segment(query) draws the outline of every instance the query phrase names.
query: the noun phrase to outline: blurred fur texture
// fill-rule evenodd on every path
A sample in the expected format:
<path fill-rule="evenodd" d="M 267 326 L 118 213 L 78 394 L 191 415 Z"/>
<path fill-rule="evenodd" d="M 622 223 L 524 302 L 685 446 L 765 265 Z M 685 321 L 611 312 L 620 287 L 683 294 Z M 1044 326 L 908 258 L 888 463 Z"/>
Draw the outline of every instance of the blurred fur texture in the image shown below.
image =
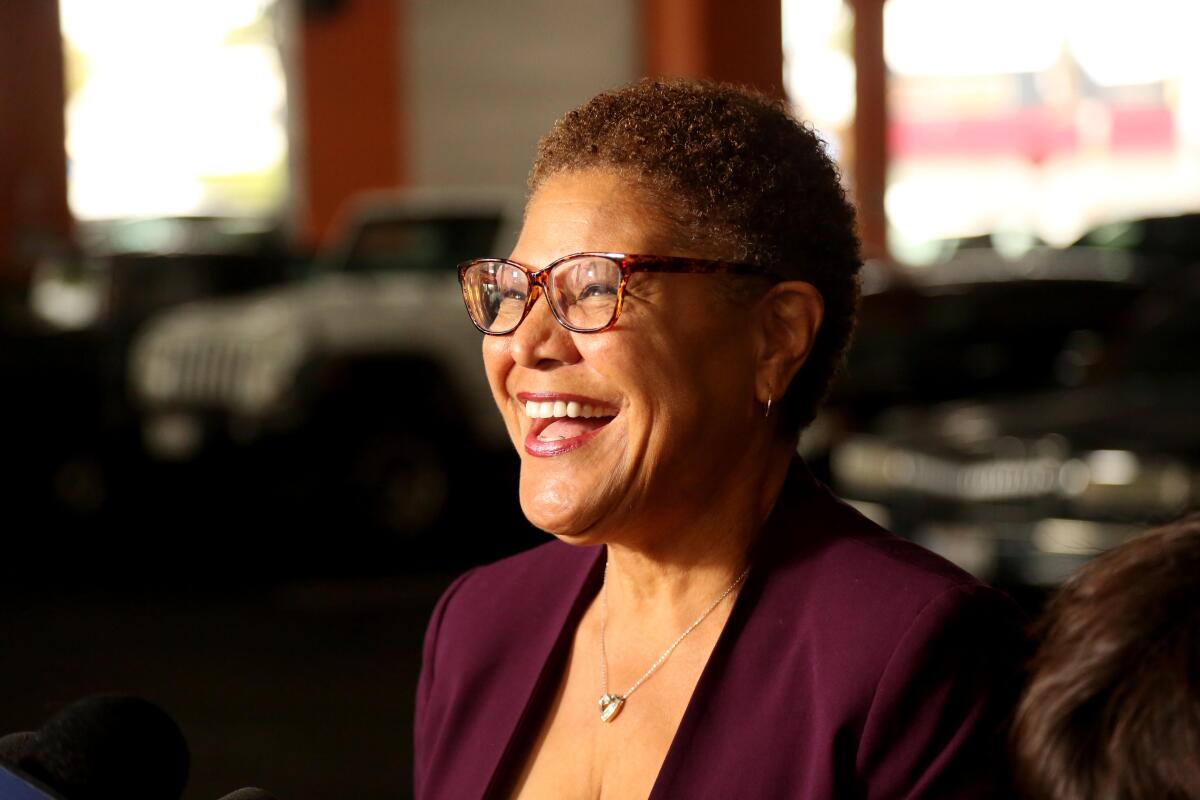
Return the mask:
<path fill-rule="evenodd" d="M 1012 738 L 1018 779 L 1027 795 L 1035 800 L 1179 800 L 1200 798 L 1200 513 L 1179 521 L 1145 533 L 1089 562 L 1057 593 L 1042 623 L 1043 643 L 1033 663 L 1031 678 L 1019 707 Z"/>

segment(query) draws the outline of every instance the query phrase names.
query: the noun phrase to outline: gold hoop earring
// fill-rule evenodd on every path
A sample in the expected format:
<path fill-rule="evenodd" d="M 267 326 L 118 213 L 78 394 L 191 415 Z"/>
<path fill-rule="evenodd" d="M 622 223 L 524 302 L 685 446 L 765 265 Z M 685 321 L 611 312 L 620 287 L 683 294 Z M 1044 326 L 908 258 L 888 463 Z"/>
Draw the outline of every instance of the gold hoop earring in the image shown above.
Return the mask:
<path fill-rule="evenodd" d="M 773 393 L 771 389 L 769 389 L 768 396 L 768 400 L 767 400 L 764 414 L 764 418 L 768 418 L 770 414 L 772 403 L 773 397 Z"/>

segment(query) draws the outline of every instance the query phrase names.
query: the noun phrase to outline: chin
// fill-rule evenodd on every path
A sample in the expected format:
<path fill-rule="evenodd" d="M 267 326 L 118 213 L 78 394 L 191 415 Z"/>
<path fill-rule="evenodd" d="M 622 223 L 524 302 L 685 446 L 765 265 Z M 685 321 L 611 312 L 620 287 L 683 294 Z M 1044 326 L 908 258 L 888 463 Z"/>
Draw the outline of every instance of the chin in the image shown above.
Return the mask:
<path fill-rule="evenodd" d="M 539 481 L 534 486 L 523 468 L 520 492 L 520 500 L 522 511 L 531 524 L 565 542 L 581 545 L 598 543 L 596 536 L 597 523 L 602 515 L 593 498 L 566 481 L 553 479 L 547 482 Z"/>

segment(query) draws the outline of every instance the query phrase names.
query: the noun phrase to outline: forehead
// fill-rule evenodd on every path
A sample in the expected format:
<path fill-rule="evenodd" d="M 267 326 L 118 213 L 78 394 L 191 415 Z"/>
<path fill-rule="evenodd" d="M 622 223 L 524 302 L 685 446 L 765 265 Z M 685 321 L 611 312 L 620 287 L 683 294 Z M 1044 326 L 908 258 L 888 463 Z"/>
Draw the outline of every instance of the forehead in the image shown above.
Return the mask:
<path fill-rule="evenodd" d="M 520 237 L 512 257 L 525 263 L 544 264 L 561 256 L 580 251 L 604 251 L 638 253 L 670 254 L 677 249 L 675 232 L 662 210 L 662 200 L 631 178 L 615 170 L 590 169 L 558 173 L 546 179 L 529 200 Z"/>

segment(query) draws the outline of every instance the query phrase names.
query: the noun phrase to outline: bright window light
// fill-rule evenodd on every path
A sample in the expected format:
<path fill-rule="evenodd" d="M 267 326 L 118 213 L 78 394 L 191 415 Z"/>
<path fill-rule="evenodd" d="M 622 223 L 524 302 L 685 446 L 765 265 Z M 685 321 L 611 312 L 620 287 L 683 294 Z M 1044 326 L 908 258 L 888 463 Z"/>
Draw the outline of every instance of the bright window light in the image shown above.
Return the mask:
<path fill-rule="evenodd" d="M 1200 210 L 1200 49 L 1194 43 L 1200 24 L 1200 3 L 1175 0 L 1140 0 L 1136 3 L 1076 0 L 889 0 L 884 7 L 884 54 L 888 70 L 889 172 L 885 198 L 891 252 L 903 260 L 915 261 L 951 251 L 929 243 L 1000 233 L 1020 233 L 1056 245 L 1067 245 L 1103 223 Z"/>
<path fill-rule="evenodd" d="M 68 83 L 67 136 L 70 205 L 76 217 L 83 220 L 175 215 L 259 216 L 276 212 L 285 198 L 287 149 L 285 80 L 272 25 L 272 0 L 60 0 Z"/>
<path fill-rule="evenodd" d="M 783 0 L 781 10 L 784 59 L 784 82 L 787 93 L 801 118 L 812 123 L 827 141 L 834 157 L 841 156 L 847 145 L 855 113 L 855 68 L 852 56 L 853 13 L 844 0 Z"/>

